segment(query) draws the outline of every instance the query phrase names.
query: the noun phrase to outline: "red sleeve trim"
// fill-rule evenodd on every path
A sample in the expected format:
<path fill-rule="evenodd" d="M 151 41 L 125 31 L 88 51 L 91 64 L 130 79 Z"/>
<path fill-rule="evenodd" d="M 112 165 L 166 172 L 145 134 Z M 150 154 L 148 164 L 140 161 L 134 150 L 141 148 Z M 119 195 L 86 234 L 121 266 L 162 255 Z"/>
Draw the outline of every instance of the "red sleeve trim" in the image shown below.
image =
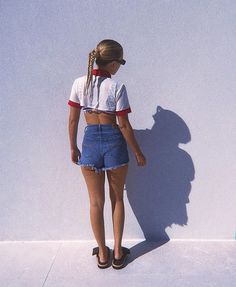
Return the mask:
<path fill-rule="evenodd" d="M 81 105 L 78 103 L 74 102 L 70 100 L 68 101 L 68 105 L 78 108 L 81 108 Z"/>
<path fill-rule="evenodd" d="M 121 111 L 116 111 L 116 115 L 119 116 L 124 116 L 131 112 L 130 106 L 129 108 Z"/>

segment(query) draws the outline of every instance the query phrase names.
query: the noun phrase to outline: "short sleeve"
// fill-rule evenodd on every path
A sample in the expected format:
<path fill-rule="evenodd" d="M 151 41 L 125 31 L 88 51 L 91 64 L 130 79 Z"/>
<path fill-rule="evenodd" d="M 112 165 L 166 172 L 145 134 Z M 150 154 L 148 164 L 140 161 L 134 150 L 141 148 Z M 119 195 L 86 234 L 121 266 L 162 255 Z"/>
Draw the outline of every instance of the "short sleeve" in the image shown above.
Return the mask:
<path fill-rule="evenodd" d="M 124 84 L 123 83 L 119 89 L 118 88 L 116 99 L 116 115 L 118 116 L 122 116 L 126 115 L 131 112 L 131 110 L 129 102 L 126 88 Z"/>
<path fill-rule="evenodd" d="M 78 81 L 74 80 L 71 90 L 70 96 L 69 98 L 68 105 L 78 108 L 82 108 L 81 107 L 78 95 L 76 90 L 77 82 Z"/>

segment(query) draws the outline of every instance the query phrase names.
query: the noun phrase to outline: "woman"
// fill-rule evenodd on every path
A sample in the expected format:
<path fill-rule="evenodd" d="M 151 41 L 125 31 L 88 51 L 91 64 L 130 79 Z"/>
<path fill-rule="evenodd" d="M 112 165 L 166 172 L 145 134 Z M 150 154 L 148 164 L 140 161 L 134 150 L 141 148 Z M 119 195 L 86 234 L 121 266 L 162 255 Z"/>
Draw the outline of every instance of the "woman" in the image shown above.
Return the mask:
<path fill-rule="evenodd" d="M 140 166 L 146 165 L 146 161 L 136 140 L 127 114 L 131 112 L 125 85 L 111 79 L 111 75 L 114 75 L 125 62 L 123 58 L 123 48 L 119 43 L 113 40 L 107 39 L 100 42 L 94 50 L 89 54 L 88 69 L 88 74 L 75 79 L 72 87 L 70 97 L 68 103 L 70 107 L 69 120 L 69 133 L 72 162 L 80 165 L 88 190 L 90 202 L 90 216 L 91 224 L 98 246 L 93 249 L 93 255 L 97 255 L 99 269 L 109 267 L 110 249 L 106 246 L 103 214 L 105 199 L 104 191 L 105 175 L 106 172 L 109 184 L 109 191 L 112 209 L 112 214 L 114 237 L 114 244 L 112 265 L 114 269 L 119 269 L 123 267 L 128 254 L 131 253 L 129 249 L 121 245 L 125 218 L 123 196 L 124 185 L 127 173 L 129 160 L 127 148 L 128 143 L 137 160 L 137 164 Z M 82 146 L 82 154 L 76 144 L 78 122 L 79 122 L 81 107 L 83 110 L 87 124 L 84 135 Z M 96 61 L 97 69 L 93 69 L 94 61 Z"/>

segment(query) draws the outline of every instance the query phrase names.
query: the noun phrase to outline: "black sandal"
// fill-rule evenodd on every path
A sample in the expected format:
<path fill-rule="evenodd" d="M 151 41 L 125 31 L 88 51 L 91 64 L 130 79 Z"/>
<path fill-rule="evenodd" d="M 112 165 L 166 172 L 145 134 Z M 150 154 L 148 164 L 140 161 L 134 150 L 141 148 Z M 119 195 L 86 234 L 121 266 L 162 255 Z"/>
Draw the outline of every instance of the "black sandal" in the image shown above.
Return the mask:
<path fill-rule="evenodd" d="M 100 261 L 99 252 L 99 247 L 97 247 L 93 248 L 93 250 L 92 255 L 96 255 L 97 257 L 97 266 L 102 269 L 109 267 L 110 255 L 110 251 L 109 247 L 106 246 L 108 253 L 108 258 L 106 262 L 102 262 Z"/>
<path fill-rule="evenodd" d="M 123 252 L 123 254 L 121 258 L 117 259 L 116 259 L 114 254 L 114 250 L 113 249 L 113 254 L 112 267 L 115 269 L 120 269 L 124 267 L 125 265 L 126 260 L 128 256 L 129 253 L 130 255 L 130 251 L 129 249 L 125 247 L 121 247 Z"/>

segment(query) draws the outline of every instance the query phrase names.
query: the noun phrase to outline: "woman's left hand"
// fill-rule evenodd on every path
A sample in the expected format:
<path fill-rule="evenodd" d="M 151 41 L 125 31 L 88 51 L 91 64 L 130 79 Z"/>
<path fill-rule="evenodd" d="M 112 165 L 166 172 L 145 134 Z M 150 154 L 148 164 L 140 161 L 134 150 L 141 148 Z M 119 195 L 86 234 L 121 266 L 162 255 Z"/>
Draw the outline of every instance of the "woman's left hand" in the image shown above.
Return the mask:
<path fill-rule="evenodd" d="M 77 164 L 79 159 L 80 159 L 81 155 L 81 153 L 79 149 L 77 148 L 73 149 L 71 151 L 71 159 L 73 163 Z"/>

